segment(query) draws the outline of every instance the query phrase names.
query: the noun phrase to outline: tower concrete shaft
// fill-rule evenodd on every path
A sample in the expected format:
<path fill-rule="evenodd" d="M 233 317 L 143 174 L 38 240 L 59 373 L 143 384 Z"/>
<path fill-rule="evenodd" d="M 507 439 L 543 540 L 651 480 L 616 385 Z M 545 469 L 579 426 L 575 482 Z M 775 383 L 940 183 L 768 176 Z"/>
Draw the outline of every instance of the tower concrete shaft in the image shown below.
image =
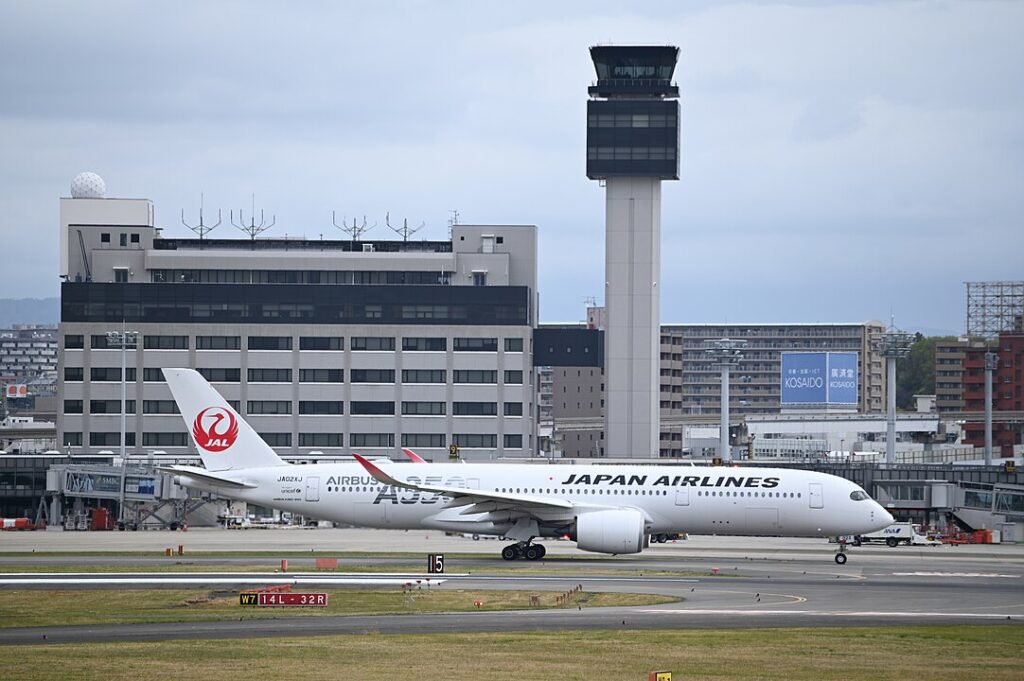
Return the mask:
<path fill-rule="evenodd" d="M 660 263 L 661 179 L 646 177 L 613 177 L 606 180 L 606 286 L 605 297 L 607 308 L 605 335 L 606 372 L 605 431 L 606 450 L 610 455 L 644 457 L 657 456 L 660 433 L 659 421 L 660 315 L 659 295 Z"/>

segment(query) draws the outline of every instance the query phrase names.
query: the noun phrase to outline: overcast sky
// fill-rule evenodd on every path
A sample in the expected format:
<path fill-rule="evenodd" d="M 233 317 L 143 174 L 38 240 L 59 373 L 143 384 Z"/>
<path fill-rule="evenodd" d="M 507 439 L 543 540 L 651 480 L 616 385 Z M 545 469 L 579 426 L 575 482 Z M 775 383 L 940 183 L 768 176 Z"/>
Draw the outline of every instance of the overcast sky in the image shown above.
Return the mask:
<path fill-rule="evenodd" d="M 417 236 L 444 239 L 452 208 L 464 223 L 531 223 L 539 226 L 541 318 L 546 321 L 582 320 L 585 297 L 603 298 L 603 188 L 585 177 L 586 88 L 595 77 L 587 48 L 594 43 L 669 43 L 682 48 L 676 76 L 681 92 L 681 180 L 663 187 L 663 322 L 840 322 L 890 318 L 903 328 L 963 332 L 964 281 L 1024 278 L 1024 39 L 1024 3 L 1016 2 L 388 2 L 317 3 L 251 2 L 0 2 L 0 247 L 5 297 L 57 296 L 58 203 L 76 172 L 92 169 L 105 179 L 110 197 L 150 197 L 166 235 L 185 236 L 180 210 L 194 221 L 203 191 L 208 214 L 257 205 L 278 218 L 268 236 L 341 237 L 331 224 L 331 211 L 382 223 L 366 238 L 385 238 L 384 214 L 427 226 Z M 242 236 L 223 224 L 216 237 Z"/>

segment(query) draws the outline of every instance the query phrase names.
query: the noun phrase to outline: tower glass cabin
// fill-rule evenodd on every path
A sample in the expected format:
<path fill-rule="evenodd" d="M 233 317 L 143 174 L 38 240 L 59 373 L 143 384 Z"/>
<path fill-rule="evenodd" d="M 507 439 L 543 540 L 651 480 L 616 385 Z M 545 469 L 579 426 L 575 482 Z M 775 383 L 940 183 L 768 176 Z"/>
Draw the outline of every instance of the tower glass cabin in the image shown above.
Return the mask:
<path fill-rule="evenodd" d="M 670 46 L 648 47 L 628 47 L 597 46 L 590 48 L 598 79 L 589 89 L 587 140 L 587 176 L 591 179 L 606 179 L 610 177 L 646 177 L 675 180 L 679 179 L 679 122 L 678 87 L 671 82 L 680 48 Z"/>
<path fill-rule="evenodd" d="M 605 456 L 646 458 L 658 456 L 660 439 L 659 394 L 660 307 L 659 303 L 661 195 L 661 181 L 679 178 L 679 120 L 678 87 L 671 82 L 680 49 L 673 46 L 597 46 L 590 48 L 598 79 L 589 89 L 587 139 L 587 176 L 604 181 L 606 188 L 606 257 Z"/>

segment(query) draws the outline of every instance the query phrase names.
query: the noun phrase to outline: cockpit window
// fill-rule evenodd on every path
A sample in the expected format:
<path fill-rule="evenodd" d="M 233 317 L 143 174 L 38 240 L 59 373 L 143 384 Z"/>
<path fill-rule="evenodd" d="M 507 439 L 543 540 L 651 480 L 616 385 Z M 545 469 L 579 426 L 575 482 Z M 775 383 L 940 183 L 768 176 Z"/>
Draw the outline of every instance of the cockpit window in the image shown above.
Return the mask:
<path fill-rule="evenodd" d="M 861 490 L 856 490 L 851 492 L 850 496 L 851 500 L 858 501 L 869 499 L 867 493 Z"/>

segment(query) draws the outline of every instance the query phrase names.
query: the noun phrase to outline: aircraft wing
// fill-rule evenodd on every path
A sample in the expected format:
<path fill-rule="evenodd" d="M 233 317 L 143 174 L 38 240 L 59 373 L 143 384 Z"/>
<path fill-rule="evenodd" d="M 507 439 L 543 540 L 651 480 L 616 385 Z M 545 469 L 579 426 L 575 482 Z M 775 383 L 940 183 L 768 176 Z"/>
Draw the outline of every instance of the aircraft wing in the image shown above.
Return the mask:
<path fill-rule="evenodd" d="M 568 500 L 511 493 L 504 493 L 484 490 L 414 483 L 397 479 L 367 459 L 357 454 L 352 454 L 372 477 L 385 484 L 402 488 L 452 497 L 454 501 L 447 506 L 451 508 L 463 506 L 469 507 L 463 513 L 477 513 L 498 510 L 522 510 L 530 508 L 536 511 L 563 511 L 580 506 Z"/>
<path fill-rule="evenodd" d="M 208 484 L 235 489 L 256 488 L 257 485 L 228 478 L 219 475 L 206 469 L 189 466 L 159 466 L 154 469 L 159 472 L 187 476 Z"/>

